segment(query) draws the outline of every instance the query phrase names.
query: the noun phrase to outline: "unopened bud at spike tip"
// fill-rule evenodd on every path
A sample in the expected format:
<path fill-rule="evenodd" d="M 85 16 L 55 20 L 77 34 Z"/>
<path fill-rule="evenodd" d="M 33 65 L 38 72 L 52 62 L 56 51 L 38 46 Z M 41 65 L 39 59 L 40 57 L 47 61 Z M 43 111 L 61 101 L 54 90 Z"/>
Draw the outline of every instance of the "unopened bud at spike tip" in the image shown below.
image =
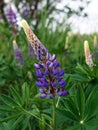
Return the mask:
<path fill-rule="evenodd" d="M 97 46 L 97 38 L 95 34 L 94 39 L 94 48 L 98 47 Z"/>
<path fill-rule="evenodd" d="M 85 55 L 86 63 L 89 67 L 93 67 L 94 63 L 93 65 L 92 57 L 90 52 L 89 45 L 88 41 L 84 41 L 84 51 Z"/>
<path fill-rule="evenodd" d="M 29 28 L 29 26 L 27 22 L 25 22 L 27 21 L 23 19 L 21 22 L 21 24 L 23 28 Z"/>

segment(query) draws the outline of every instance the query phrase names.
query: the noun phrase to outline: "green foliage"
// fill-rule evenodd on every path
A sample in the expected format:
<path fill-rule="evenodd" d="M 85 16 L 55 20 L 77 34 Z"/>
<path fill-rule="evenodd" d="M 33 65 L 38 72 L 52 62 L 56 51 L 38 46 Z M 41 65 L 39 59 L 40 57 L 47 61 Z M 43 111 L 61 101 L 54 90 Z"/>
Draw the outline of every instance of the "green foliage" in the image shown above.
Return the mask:
<path fill-rule="evenodd" d="M 55 97 L 56 107 L 56 123 L 56 130 L 98 130 L 98 64 L 97 66 L 98 60 L 97 56 L 93 57 L 94 65 L 91 69 L 86 65 L 85 61 L 83 43 L 85 39 L 89 41 L 91 53 L 97 52 L 98 46 L 95 50 L 92 43 L 94 35 L 88 35 L 72 34 L 69 36 L 68 33 L 70 31 L 70 27 L 68 26 L 64 29 L 60 31 L 60 27 L 64 28 L 65 24 L 58 24 L 55 30 L 52 30 L 51 25 L 53 21 L 51 18 L 47 21 L 47 14 L 44 9 L 41 12 L 41 17 L 40 22 L 36 30 L 33 25 L 32 27 L 35 33 L 47 48 L 51 54 L 57 54 L 57 60 L 60 61 L 61 66 L 65 71 L 64 79 L 66 80 L 66 90 L 67 88 L 70 94 L 66 97 Z M 29 57 L 28 54 L 28 45 L 26 37 L 23 31 L 24 30 L 20 30 L 18 36 L 17 34 L 16 40 L 18 44 L 20 49 L 22 50 L 25 63 L 24 67 L 16 66 L 13 51 L 12 42 L 14 38 L 11 34 L 9 28 L 6 28 L 6 24 L 0 23 L 0 130 L 53 130 L 53 100 L 47 99 L 40 99 L 40 96 L 36 86 L 35 85 L 36 80 L 35 71 L 33 64 L 39 62 L 33 57 L 35 56 Z M 66 43 L 66 39 L 67 35 L 69 38 L 68 44 L 68 48 L 65 48 Z"/>

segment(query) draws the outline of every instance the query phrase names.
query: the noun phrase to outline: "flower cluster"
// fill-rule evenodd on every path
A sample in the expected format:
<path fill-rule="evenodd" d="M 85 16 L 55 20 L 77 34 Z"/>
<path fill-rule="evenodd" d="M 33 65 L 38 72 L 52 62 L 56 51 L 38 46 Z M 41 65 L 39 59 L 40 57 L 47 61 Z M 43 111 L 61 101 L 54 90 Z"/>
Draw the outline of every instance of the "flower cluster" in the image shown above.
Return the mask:
<path fill-rule="evenodd" d="M 41 94 L 41 98 L 45 98 L 47 95 L 51 98 L 52 98 L 56 95 L 61 96 L 65 96 L 69 93 L 67 92 L 69 91 L 65 90 L 66 83 L 64 79 L 63 81 L 64 70 L 61 70 L 60 67 L 60 63 L 56 61 L 56 56 L 54 55 L 50 57 L 46 62 L 47 63 L 43 63 L 35 64 L 34 65 L 36 69 L 36 75 L 38 78 L 38 82 L 37 80 L 36 84 L 39 88 L 39 90 Z"/>
<path fill-rule="evenodd" d="M 7 11 L 7 18 L 9 22 L 11 29 L 12 27 L 12 32 L 15 36 L 17 34 L 18 30 L 17 26 L 18 27 L 17 21 L 17 17 L 16 14 L 12 8 L 11 4 L 9 4 L 9 7 Z"/>
<path fill-rule="evenodd" d="M 47 98 L 45 97 L 49 96 L 51 100 L 53 98 L 57 95 L 60 96 L 65 96 L 69 93 L 67 92 L 69 91 L 65 90 L 66 83 L 64 79 L 63 81 L 64 70 L 61 70 L 60 65 L 60 63 L 56 61 L 56 57 L 55 55 L 51 55 L 48 51 L 43 45 L 32 31 L 29 26 L 25 20 L 22 21 L 22 26 L 27 36 L 28 40 L 34 51 L 34 53 L 36 57 L 39 61 L 39 64 L 34 64 L 34 66 L 36 69 L 36 75 L 38 79 L 38 82 L 37 80 L 36 84 L 39 88 L 39 90 L 41 94 L 40 98 Z"/>
<path fill-rule="evenodd" d="M 13 46 L 15 59 L 17 64 L 15 65 L 20 66 L 24 66 L 24 62 L 22 53 L 18 47 L 18 46 L 15 40 L 13 42 Z"/>

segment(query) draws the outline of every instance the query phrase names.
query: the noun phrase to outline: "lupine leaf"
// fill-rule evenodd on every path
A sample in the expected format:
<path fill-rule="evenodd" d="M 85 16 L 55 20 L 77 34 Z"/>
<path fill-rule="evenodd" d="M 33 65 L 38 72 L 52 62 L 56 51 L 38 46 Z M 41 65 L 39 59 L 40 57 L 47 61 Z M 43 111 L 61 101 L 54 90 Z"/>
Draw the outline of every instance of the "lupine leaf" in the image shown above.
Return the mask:
<path fill-rule="evenodd" d="M 11 93 L 18 105 L 22 105 L 22 99 L 16 90 L 12 87 L 10 90 Z"/>
<path fill-rule="evenodd" d="M 78 119 L 76 120 L 79 120 L 79 116 L 77 106 L 75 102 L 75 100 L 73 100 L 74 99 L 74 96 L 73 99 L 72 98 L 71 96 L 70 98 L 69 98 L 66 100 L 64 102 L 66 109 L 67 110 L 74 114 L 76 115 L 74 116 Z"/>
<path fill-rule="evenodd" d="M 81 130 L 81 128 L 80 124 L 76 124 L 75 126 L 69 127 L 66 129 L 63 130 Z"/>
<path fill-rule="evenodd" d="M 14 100 L 10 97 L 3 94 L 1 94 L 0 97 L 3 102 L 7 105 L 12 107 L 13 109 L 13 107 L 19 105 L 14 101 L 16 100 Z"/>
<path fill-rule="evenodd" d="M 14 119 L 18 118 L 20 115 L 20 113 L 16 114 L 15 114 L 11 116 L 5 118 L 1 120 L 0 119 L 0 123 L 8 121 Z"/>
<path fill-rule="evenodd" d="M 4 113 L 7 112 L 14 112 L 15 110 L 13 108 L 6 105 L 1 105 L 0 108 L 0 112 Z"/>
<path fill-rule="evenodd" d="M 78 123 L 78 120 L 74 113 L 73 113 L 70 111 L 63 109 L 65 110 L 60 109 L 56 109 L 57 113 L 61 114 L 61 115 L 66 117 L 70 119 L 71 120 L 77 121 Z"/>
<path fill-rule="evenodd" d="M 29 98 L 29 89 L 27 85 L 27 83 L 24 83 L 22 86 L 22 99 L 24 103 L 27 103 Z"/>
<path fill-rule="evenodd" d="M 95 119 L 91 120 L 90 121 L 85 123 L 85 126 L 86 130 L 98 130 L 98 121 Z"/>
<path fill-rule="evenodd" d="M 87 121 L 94 117 L 97 113 L 98 115 L 98 90 L 94 89 L 87 101 L 86 108 L 87 108 L 85 112 L 86 118 L 85 120 Z"/>
<path fill-rule="evenodd" d="M 77 101 L 78 105 L 81 118 L 82 119 L 83 119 L 85 107 L 85 95 L 82 87 L 80 86 L 78 86 L 77 94 L 76 98 L 77 96 Z"/>
<path fill-rule="evenodd" d="M 23 119 L 23 115 L 20 115 L 14 122 L 12 125 L 12 128 L 16 129 L 14 128 L 16 128 L 18 123 L 20 123 Z"/>
<path fill-rule="evenodd" d="M 22 129 L 20 130 L 26 130 L 27 127 L 29 123 L 30 117 L 31 116 L 27 116 L 23 119 L 22 124 Z"/>

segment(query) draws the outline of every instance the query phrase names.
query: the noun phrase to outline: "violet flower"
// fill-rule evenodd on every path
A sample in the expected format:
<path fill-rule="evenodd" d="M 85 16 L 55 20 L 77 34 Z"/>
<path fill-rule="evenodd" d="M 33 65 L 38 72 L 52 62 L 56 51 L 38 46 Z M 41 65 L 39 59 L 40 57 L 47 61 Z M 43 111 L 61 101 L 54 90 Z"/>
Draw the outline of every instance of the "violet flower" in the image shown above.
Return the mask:
<path fill-rule="evenodd" d="M 60 65 L 61 64 L 57 61 L 56 60 L 56 55 L 51 55 L 48 51 L 38 39 L 35 34 L 34 34 L 25 20 L 22 21 L 22 26 L 27 36 L 29 42 L 32 47 L 33 47 L 34 53 L 36 57 L 39 61 L 39 63 L 38 64 L 34 64 L 34 66 L 36 69 L 36 75 L 38 79 L 36 83 L 36 84 L 38 87 L 41 94 L 40 97 L 42 98 L 46 98 L 47 96 L 51 99 L 53 99 L 56 95 L 59 96 L 66 96 L 68 94 L 68 90 L 65 90 L 66 83 L 64 79 L 63 81 L 64 70 L 61 70 Z"/>
<path fill-rule="evenodd" d="M 46 62 L 47 63 L 41 63 L 41 62 L 38 64 L 34 64 L 34 66 L 36 69 L 36 75 L 38 79 L 36 83 L 36 84 L 38 87 L 41 94 L 41 98 L 46 98 L 44 97 L 49 96 L 50 99 L 54 98 L 56 95 L 61 96 L 65 96 L 69 93 L 67 92 L 69 91 L 65 90 L 66 83 L 64 79 L 63 81 L 64 70 L 61 70 L 59 62 L 56 61 L 56 56 L 54 55 L 50 57 Z"/>
<path fill-rule="evenodd" d="M 24 4 L 23 2 L 23 5 L 20 11 L 21 11 L 22 16 L 26 18 L 30 16 L 30 8 L 29 3 L 25 2 Z"/>
<path fill-rule="evenodd" d="M 7 18 L 9 22 L 10 26 L 11 30 L 12 28 L 12 32 L 15 36 L 18 32 L 18 29 L 17 18 L 16 14 L 12 8 L 10 3 L 8 10 L 7 11 Z"/>
<path fill-rule="evenodd" d="M 15 40 L 14 39 L 13 44 L 14 54 L 16 62 L 16 65 L 19 66 L 24 66 L 24 62 L 22 53 L 18 47 L 18 46 Z"/>

